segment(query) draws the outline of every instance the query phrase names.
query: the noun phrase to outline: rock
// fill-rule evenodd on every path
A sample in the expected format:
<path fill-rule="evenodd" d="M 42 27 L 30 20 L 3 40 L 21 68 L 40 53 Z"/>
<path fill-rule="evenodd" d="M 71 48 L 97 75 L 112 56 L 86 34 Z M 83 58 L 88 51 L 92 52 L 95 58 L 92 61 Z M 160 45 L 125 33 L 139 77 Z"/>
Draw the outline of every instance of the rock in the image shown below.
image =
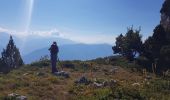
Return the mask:
<path fill-rule="evenodd" d="M 164 12 L 161 16 L 161 22 L 160 22 L 162 26 L 163 26 L 165 30 L 170 31 L 170 17 L 165 15 Z"/>
<path fill-rule="evenodd" d="M 25 76 L 29 74 L 30 73 L 24 73 L 23 76 Z"/>
<path fill-rule="evenodd" d="M 25 96 L 20 96 L 16 97 L 16 100 L 27 100 L 27 97 Z"/>
<path fill-rule="evenodd" d="M 55 72 L 54 75 L 59 76 L 66 77 L 64 78 L 69 78 L 70 77 L 69 73 L 62 71 L 58 72 Z"/>
<path fill-rule="evenodd" d="M 44 76 L 46 74 L 42 72 L 37 72 L 36 75 L 39 76 Z"/>
<path fill-rule="evenodd" d="M 109 86 L 115 86 L 117 82 L 116 80 L 110 80 L 108 83 Z"/>
<path fill-rule="evenodd" d="M 164 77 L 169 77 L 170 79 L 170 70 L 168 70 L 164 72 Z"/>
<path fill-rule="evenodd" d="M 100 88 L 104 86 L 102 83 L 100 83 L 94 82 L 93 85 L 98 88 Z"/>
<path fill-rule="evenodd" d="M 118 73 L 118 68 L 114 68 L 110 70 L 110 73 L 115 74 L 117 71 Z"/>
<path fill-rule="evenodd" d="M 164 27 L 165 31 L 170 31 L 170 1 L 169 0 L 165 0 L 165 1 L 162 7 L 161 12 L 161 19 L 160 24 Z"/>
<path fill-rule="evenodd" d="M 8 93 L 8 97 L 15 97 L 19 96 L 19 94 L 13 93 L 9 94 Z"/>
<path fill-rule="evenodd" d="M 147 75 L 145 79 L 148 80 L 152 79 L 152 77 L 148 75 Z"/>
<path fill-rule="evenodd" d="M 114 84 L 118 82 L 116 80 L 112 80 L 111 79 L 110 83 Z"/>
<path fill-rule="evenodd" d="M 104 80 L 103 85 L 104 87 L 109 86 L 109 82 L 105 81 Z"/>
<path fill-rule="evenodd" d="M 8 94 L 8 98 L 11 100 L 14 100 L 12 99 L 17 100 L 27 100 L 27 98 L 28 97 L 24 96 L 14 93 L 10 93 L 12 94 Z"/>
<path fill-rule="evenodd" d="M 140 86 L 140 83 L 133 83 L 132 86 Z"/>
<path fill-rule="evenodd" d="M 104 72 L 108 73 L 109 72 L 108 69 L 105 68 L 101 70 L 105 71 Z"/>
<path fill-rule="evenodd" d="M 74 82 L 77 84 L 86 84 L 87 85 L 91 83 L 91 81 L 87 79 L 87 78 L 83 76 L 84 77 L 82 77 L 78 80 Z"/>
<path fill-rule="evenodd" d="M 116 80 L 113 80 L 109 81 L 103 81 L 102 83 L 96 82 L 93 83 L 94 86 L 98 88 L 104 87 L 111 86 L 115 85 L 117 81 Z"/>
<path fill-rule="evenodd" d="M 150 85 L 150 82 L 145 83 L 148 85 Z"/>

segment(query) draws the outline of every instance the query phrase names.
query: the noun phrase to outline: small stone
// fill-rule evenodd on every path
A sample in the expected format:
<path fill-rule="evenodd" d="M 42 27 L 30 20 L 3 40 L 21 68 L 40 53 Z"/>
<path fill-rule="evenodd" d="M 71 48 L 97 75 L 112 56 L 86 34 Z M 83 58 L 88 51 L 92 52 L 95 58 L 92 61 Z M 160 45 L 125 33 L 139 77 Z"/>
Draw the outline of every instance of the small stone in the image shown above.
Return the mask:
<path fill-rule="evenodd" d="M 93 83 L 95 87 L 99 88 L 103 87 L 103 84 L 95 82 Z"/>
<path fill-rule="evenodd" d="M 27 97 L 25 96 L 20 96 L 16 97 L 16 100 L 27 100 Z"/>
<path fill-rule="evenodd" d="M 37 72 L 37 74 L 35 75 L 40 76 L 44 76 L 46 74 L 42 72 Z"/>
<path fill-rule="evenodd" d="M 28 97 L 24 96 L 14 93 L 10 93 L 12 94 L 8 94 L 9 99 L 10 98 L 13 98 L 15 100 L 27 100 L 27 98 Z"/>
<path fill-rule="evenodd" d="M 112 80 L 108 83 L 109 85 L 110 86 L 115 86 L 117 82 L 116 80 Z"/>
<path fill-rule="evenodd" d="M 149 82 L 145 83 L 148 85 L 151 83 Z"/>
<path fill-rule="evenodd" d="M 140 86 L 140 83 L 133 83 L 132 86 Z"/>
<path fill-rule="evenodd" d="M 66 77 L 64 78 L 69 78 L 70 77 L 69 73 L 62 71 L 58 72 L 55 72 L 54 75 L 59 76 Z"/>
<path fill-rule="evenodd" d="M 13 93 L 7 95 L 10 97 L 15 97 L 19 96 L 19 94 Z"/>
<path fill-rule="evenodd" d="M 23 76 L 25 76 L 29 74 L 30 73 L 24 73 Z"/>
<path fill-rule="evenodd" d="M 146 76 L 147 81 L 148 80 L 152 79 L 152 77 L 148 75 L 149 76 Z"/>
<path fill-rule="evenodd" d="M 75 81 L 75 83 L 80 84 L 84 84 L 88 85 L 91 81 L 90 81 L 85 77 L 84 76 L 79 79 L 80 80 Z"/>
<path fill-rule="evenodd" d="M 108 86 L 110 84 L 106 81 L 104 81 L 103 84 L 104 87 Z"/>

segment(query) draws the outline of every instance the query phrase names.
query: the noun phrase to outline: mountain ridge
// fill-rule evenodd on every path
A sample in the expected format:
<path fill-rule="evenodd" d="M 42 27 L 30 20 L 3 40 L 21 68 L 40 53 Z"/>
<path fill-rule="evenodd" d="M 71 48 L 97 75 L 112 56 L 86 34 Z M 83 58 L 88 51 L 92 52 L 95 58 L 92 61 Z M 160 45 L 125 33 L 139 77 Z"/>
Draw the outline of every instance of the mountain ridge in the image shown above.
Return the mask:
<path fill-rule="evenodd" d="M 29 54 L 30 53 L 34 51 L 39 49 L 44 48 L 50 45 L 53 41 L 58 41 L 56 42 L 60 45 L 71 44 L 75 44 L 76 42 L 71 40 L 58 37 L 44 37 L 35 35 L 31 35 L 24 38 L 20 38 L 14 35 L 12 35 L 16 46 L 20 49 L 20 53 L 23 55 Z M 0 38 L 1 42 L 0 45 L 4 48 L 5 48 L 9 40 L 9 38 L 11 34 L 10 34 L 6 32 L 0 32 Z"/>
<path fill-rule="evenodd" d="M 113 46 L 106 44 L 73 44 L 71 45 L 65 45 L 59 46 L 59 56 L 60 60 L 87 60 L 94 59 L 99 57 L 103 57 L 110 56 L 112 55 L 112 51 L 111 47 Z M 48 49 L 50 47 L 45 47 L 47 48 L 43 48 L 35 51 L 27 55 L 23 56 L 23 58 L 26 63 L 30 63 L 34 61 L 38 60 L 42 57 L 46 55 L 50 56 Z"/>

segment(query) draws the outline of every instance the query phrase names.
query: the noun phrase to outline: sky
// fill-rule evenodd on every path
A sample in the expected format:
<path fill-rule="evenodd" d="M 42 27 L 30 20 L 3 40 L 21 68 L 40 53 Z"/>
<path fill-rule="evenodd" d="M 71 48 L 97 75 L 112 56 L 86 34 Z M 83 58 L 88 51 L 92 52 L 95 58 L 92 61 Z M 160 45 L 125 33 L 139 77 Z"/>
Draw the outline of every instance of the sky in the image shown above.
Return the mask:
<path fill-rule="evenodd" d="M 124 34 L 127 30 L 127 27 L 133 26 L 135 28 L 141 27 L 142 31 L 140 32 L 145 40 L 148 36 L 152 35 L 154 27 L 158 25 L 160 21 L 160 10 L 164 1 L 165 0 L 0 0 L 0 32 L 8 32 L 17 36 L 22 37 L 26 37 L 30 35 L 43 36 L 45 37 L 50 36 L 55 36 L 68 39 L 79 42 L 84 43 L 92 44 L 93 43 L 103 43 L 114 44 L 116 38 L 120 33 Z"/>

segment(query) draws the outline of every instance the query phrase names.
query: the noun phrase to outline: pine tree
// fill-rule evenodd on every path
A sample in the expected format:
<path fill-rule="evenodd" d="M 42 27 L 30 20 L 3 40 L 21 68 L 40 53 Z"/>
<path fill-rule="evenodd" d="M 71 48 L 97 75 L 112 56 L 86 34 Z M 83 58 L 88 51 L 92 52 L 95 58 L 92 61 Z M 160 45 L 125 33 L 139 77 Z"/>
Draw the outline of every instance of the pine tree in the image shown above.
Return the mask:
<path fill-rule="evenodd" d="M 2 55 L 1 61 L 3 65 L 3 67 L 6 67 L 1 69 L 4 69 L 6 71 L 10 71 L 12 69 L 17 68 L 23 65 L 23 61 L 20 54 L 19 50 L 14 43 L 12 36 L 10 36 L 10 39 L 8 44 L 7 45 L 6 49 L 3 50 Z"/>
<path fill-rule="evenodd" d="M 140 29 L 138 30 L 134 30 L 133 27 L 129 28 L 128 28 L 127 32 L 124 37 L 121 33 L 116 39 L 116 45 L 112 47 L 112 48 L 114 52 L 115 53 L 116 53 L 120 54 L 128 59 L 128 60 L 133 61 L 135 56 L 138 54 L 141 54 L 142 48 L 142 39 L 141 41 L 142 36 L 140 34 Z"/>

